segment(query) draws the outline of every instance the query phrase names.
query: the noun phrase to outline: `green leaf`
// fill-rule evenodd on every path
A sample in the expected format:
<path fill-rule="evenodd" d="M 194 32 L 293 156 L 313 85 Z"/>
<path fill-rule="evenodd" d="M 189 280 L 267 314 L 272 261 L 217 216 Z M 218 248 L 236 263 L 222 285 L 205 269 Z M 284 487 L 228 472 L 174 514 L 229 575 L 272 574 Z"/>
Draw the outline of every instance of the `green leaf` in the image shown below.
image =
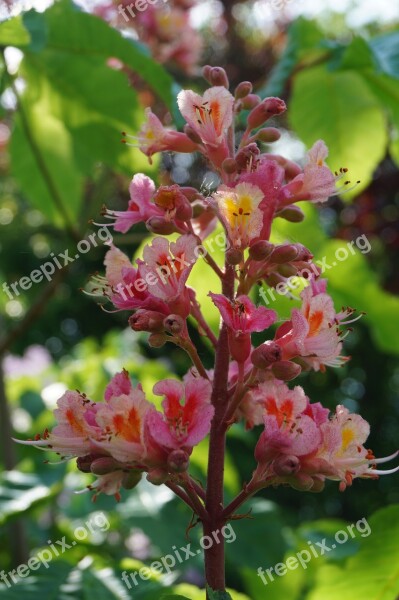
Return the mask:
<path fill-rule="evenodd" d="M 35 206 L 45 214 L 49 219 L 61 223 L 60 214 L 57 203 L 62 205 L 72 221 L 76 218 L 80 205 L 83 181 L 75 161 L 72 137 L 62 122 L 41 109 L 41 105 L 30 101 L 30 90 L 26 89 L 23 100 L 25 114 L 31 134 L 28 134 L 20 114 L 15 118 L 14 127 L 10 148 L 12 171 L 22 190 Z"/>
<path fill-rule="evenodd" d="M 22 49 L 30 44 L 31 40 L 31 36 L 27 30 L 21 16 L 16 17 L 0 23 L 0 46 L 6 47 L 7 46 L 14 46 Z"/>
<path fill-rule="evenodd" d="M 369 523 L 371 530 L 371 536 L 360 538 L 360 551 L 353 557 L 349 558 L 344 568 L 336 566 L 324 566 L 318 571 L 316 588 L 307 596 L 307 600 L 365 600 L 396 600 L 399 593 L 399 547 L 397 543 L 399 536 L 399 505 L 395 505 L 380 510 L 370 518 Z"/>
<path fill-rule="evenodd" d="M 207 590 L 209 596 L 209 600 L 232 600 L 232 599 L 231 595 L 227 592 L 223 591 L 216 591 L 212 590 L 208 585 Z"/>
<path fill-rule="evenodd" d="M 293 72 L 295 67 L 299 61 L 311 58 L 314 59 L 316 54 L 325 54 L 325 49 L 321 49 L 320 45 L 323 39 L 323 33 L 315 22 L 302 18 L 298 18 L 290 25 L 287 36 L 287 44 L 283 53 L 276 65 L 272 71 L 266 85 L 258 92 L 262 98 L 269 96 L 278 96 L 283 94 L 286 85 Z"/>
<path fill-rule="evenodd" d="M 48 49 L 67 52 L 80 58 L 94 57 L 106 61 L 112 57 L 120 60 L 127 66 L 133 69 L 154 90 L 176 117 L 179 115 L 176 103 L 176 86 L 173 80 L 166 70 L 143 52 L 141 48 L 132 41 L 124 37 L 115 29 L 111 27 L 101 19 L 89 14 L 77 11 L 73 4 L 68 0 L 62 0 L 49 9 L 45 14 L 49 29 Z"/>
<path fill-rule="evenodd" d="M 188 597 L 179 595 L 174 595 L 167 594 L 169 595 L 163 595 L 161 598 L 161 600 L 190 600 Z"/>
<path fill-rule="evenodd" d="M 399 80 L 399 29 L 390 33 L 376 37 L 370 41 L 370 45 L 376 56 L 383 71 L 388 75 Z"/>
<path fill-rule="evenodd" d="M 336 55 L 329 63 L 330 68 L 343 70 L 348 69 L 359 69 L 370 68 L 378 71 L 379 65 L 376 57 L 367 41 L 360 37 L 355 37 L 347 47 L 339 47 L 335 53 Z"/>
<path fill-rule="evenodd" d="M 60 484 L 50 486 L 46 485 L 36 476 L 15 471 L 9 471 L 3 473 L 0 478 L 0 525 L 3 525 L 11 519 L 26 514 L 28 511 L 42 503 L 48 502 L 59 492 Z"/>
<path fill-rule="evenodd" d="M 390 154 L 399 166 L 399 81 L 382 74 L 377 74 L 369 70 L 362 72 L 362 74 L 373 93 L 379 100 L 383 109 L 386 113 L 391 126 L 390 137 Z"/>
<path fill-rule="evenodd" d="M 301 72 L 295 77 L 289 115 L 293 128 L 306 145 L 311 146 L 317 139 L 323 139 L 329 148 L 329 166 L 335 171 L 342 167 L 349 168 L 349 176 L 352 181 L 360 180 L 356 193 L 365 188 L 371 180 L 375 169 L 385 155 L 388 138 L 385 116 L 380 104 L 360 74 L 353 71 L 329 72 L 325 66 L 318 66 Z"/>
<path fill-rule="evenodd" d="M 23 24 L 29 33 L 31 38 L 30 43 L 28 47 L 31 52 L 38 52 L 42 50 L 46 43 L 48 33 L 47 26 L 43 13 L 37 13 L 34 9 L 22 14 Z"/>

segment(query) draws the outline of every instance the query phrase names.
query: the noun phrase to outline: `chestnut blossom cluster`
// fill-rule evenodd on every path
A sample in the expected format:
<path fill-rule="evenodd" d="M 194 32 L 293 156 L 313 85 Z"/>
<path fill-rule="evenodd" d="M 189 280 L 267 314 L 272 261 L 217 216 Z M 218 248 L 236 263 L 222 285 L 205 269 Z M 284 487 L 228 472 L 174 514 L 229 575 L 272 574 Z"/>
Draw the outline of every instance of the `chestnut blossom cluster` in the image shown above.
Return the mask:
<path fill-rule="evenodd" d="M 167 63 L 176 67 L 188 75 L 193 74 L 198 68 L 203 48 L 202 35 L 190 24 L 191 9 L 197 4 L 196 0 L 139 0 L 135 2 L 131 0 L 112 0 L 96 7 L 95 13 L 105 20 L 123 29 L 129 29 L 134 31 L 142 42 L 148 46 L 154 59 L 161 64 Z"/>
<path fill-rule="evenodd" d="M 378 460 L 365 445 L 369 432 L 368 422 L 339 405 L 332 414 L 318 402 L 312 404 L 301 387 L 288 384 L 303 372 L 341 366 L 349 359 L 342 354 L 346 326 L 359 318 L 349 306 L 337 311 L 308 249 L 300 243 L 273 244 L 270 239 L 274 219 L 278 217 L 295 223 L 305 218 L 297 202 L 324 202 L 347 187 L 346 168 L 334 173 L 326 166 L 327 146 L 318 140 L 308 153 L 304 167 L 276 154 L 262 152 L 261 142 L 271 143 L 279 138 L 279 131 L 267 122 L 285 112 L 285 101 L 274 97 L 263 99 L 252 92 L 252 84 L 243 81 L 231 94 L 226 74 L 222 68 L 205 67 L 204 75 L 210 86 L 202 95 L 192 90 L 181 91 L 176 100 L 186 123 L 183 132 L 167 128 L 149 108 L 142 129 L 132 141 L 148 158 L 163 151 L 200 154 L 220 179 L 215 189 L 207 196 L 194 188 L 175 185 L 158 185 L 144 174 L 134 174 L 125 211 L 103 210 L 114 230 L 123 234 L 142 222 L 153 236 L 133 265 L 130 257 L 112 244 L 105 257 L 105 275 L 95 277 L 93 293 L 102 295 L 114 310 L 125 311 L 132 331 L 149 333 L 148 344 L 157 348 L 171 342 L 187 353 L 193 366 L 182 382 L 173 380 L 159 381 L 152 392 L 164 398 L 161 413 L 147 400 L 141 386 L 133 387 L 125 371 L 116 375 L 106 389 L 104 402 L 93 402 L 78 392 L 68 392 L 58 401 L 56 429 L 25 443 L 55 451 L 64 458 L 77 457 L 79 470 L 99 477 L 89 488 L 119 497 L 120 487 L 130 488 L 137 484 L 144 472 L 151 483 L 168 485 L 203 517 L 205 490 L 189 475 L 190 457 L 194 447 L 209 434 L 219 398 L 216 370 L 206 370 L 189 333 L 188 318 L 195 322 L 210 347 L 218 348 L 219 341 L 204 317 L 195 290 L 189 286 L 191 269 L 199 259 L 220 278 L 220 288 L 209 290 L 209 297 L 220 313 L 222 330 L 226 332 L 226 349 L 229 364 L 227 398 L 221 425 L 226 430 L 240 421 L 247 428 L 264 426 L 255 450 L 256 467 L 251 480 L 242 493 L 248 496 L 266 486 L 289 485 L 298 490 L 322 491 L 326 480 L 338 481 L 342 491 L 357 478 L 372 478 L 399 470 L 379 471 L 378 465 L 396 457 L 398 453 Z M 289 319 L 282 320 L 274 310 L 254 304 L 251 293 L 257 285 L 275 286 L 311 266 L 307 286 L 302 290 L 300 308 L 293 308 Z M 222 228 L 225 239 L 225 265 L 218 264 L 202 245 L 217 227 Z M 262 333 L 265 341 L 254 348 L 252 333 Z M 245 115 L 243 128 L 235 125 L 238 114 Z"/>

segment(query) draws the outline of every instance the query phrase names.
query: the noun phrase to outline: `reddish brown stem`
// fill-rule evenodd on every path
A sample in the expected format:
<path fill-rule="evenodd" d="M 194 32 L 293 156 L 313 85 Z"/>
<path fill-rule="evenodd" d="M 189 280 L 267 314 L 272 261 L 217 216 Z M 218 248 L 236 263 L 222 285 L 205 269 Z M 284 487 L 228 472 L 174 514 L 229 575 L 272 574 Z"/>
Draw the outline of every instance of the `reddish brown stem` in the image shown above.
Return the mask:
<path fill-rule="evenodd" d="M 221 529 L 225 523 L 223 516 L 224 490 L 224 468 L 226 435 L 225 428 L 221 427 L 228 400 L 227 391 L 228 387 L 229 353 L 227 331 L 227 325 L 223 323 L 221 329 L 216 351 L 213 389 L 212 394 L 212 403 L 215 408 L 215 413 L 212 423 L 210 438 L 206 500 L 205 506 L 209 516 L 208 520 L 204 524 L 204 534 L 212 537 L 212 533 Z M 225 562 L 224 543 L 214 545 L 205 551 L 205 571 L 207 584 L 212 590 L 225 591 Z M 234 268 L 226 264 L 226 271 L 222 285 L 222 292 L 228 298 L 233 299 L 234 293 Z"/>

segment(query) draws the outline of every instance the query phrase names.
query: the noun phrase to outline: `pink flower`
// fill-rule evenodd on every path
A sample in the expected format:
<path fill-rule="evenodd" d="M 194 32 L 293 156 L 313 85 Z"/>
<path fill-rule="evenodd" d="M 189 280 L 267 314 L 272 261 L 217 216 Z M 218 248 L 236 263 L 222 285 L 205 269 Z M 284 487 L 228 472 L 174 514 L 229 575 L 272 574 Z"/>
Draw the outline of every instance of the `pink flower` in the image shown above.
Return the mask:
<path fill-rule="evenodd" d="M 267 155 L 262 155 L 259 161 L 245 172 L 241 173 L 238 180 L 239 184 L 244 183 L 248 183 L 258 187 L 263 192 L 263 200 L 259 203 L 259 208 L 262 212 L 262 217 L 261 221 L 262 225 L 259 235 L 259 239 L 268 240 L 270 236 L 271 226 L 278 204 L 278 200 L 284 179 L 284 169 L 274 160 L 267 157 Z"/>
<path fill-rule="evenodd" d="M 163 214 L 151 201 L 155 193 L 155 184 L 150 178 L 140 173 L 134 176 L 130 185 L 130 199 L 127 211 L 117 211 L 107 210 L 105 214 L 108 217 L 115 220 L 113 226 L 115 230 L 122 233 L 126 233 L 132 226 L 140 222 L 146 222 L 150 217 L 159 215 L 162 216 Z"/>
<path fill-rule="evenodd" d="M 185 379 L 184 384 L 173 380 L 165 380 L 158 383 L 154 386 L 154 394 L 166 397 L 162 403 L 163 414 L 153 409 L 148 417 L 149 434 L 155 443 L 168 451 L 181 449 L 190 454 L 193 447 L 199 443 L 209 432 L 215 408 L 210 403 L 212 387 L 208 380 L 188 374 Z"/>
<path fill-rule="evenodd" d="M 264 197 L 262 191 L 256 186 L 249 183 L 240 183 L 234 188 L 230 188 L 223 186 L 214 194 L 214 203 L 217 210 L 226 229 L 229 240 L 234 248 L 245 249 L 250 245 L 251 241 L 259 237 L 263 224 L 263 214 L 259 207 Z"/>
<path fill-rule="evenodd" d="M 215 294 L 211 292 L 209 295 L 219 310 L 224 321 L 227 325 L 229 329 L 229 346 L 231 354 L 234 360 L 241 363 L 245 362 L 251 351 L 251 338 L 250 334 L 254 332 L 261 332 L 274 323 L 277 317 L 275 311 L 262 307 L 256 307 L 250 299 L 244 295 L 238 296 L 233 302 L 221 294 Z"/>
<path fill-rule="evenodd" d="M 108 398 L 107 402 L 100 404 L 96 414 L 96 421 L 102 432 L 102 440 L 97 443 L 97 447 L 104 451 L 118 461 L 132 465 L 141 465 L 145 462 L 146 450 L 144 442 L 144 424 L 146 415 L 151 408 L 151 404 L 146 399 L 141 387 L 133 388 L 131 385 L 128 393 L 121 393 L 120 383 L 122 377 L 127 378 L 125 374 L 118 374 L 107 388 L 106 394 Z"/>
<path fill-rule="evenodd" d="M 302 304 L 301 310 L 293 309 L 290 321 L 286 322 L 277 330 L 275 340 L 283 350 L 283 359 L 288 360 L 297 356 L 304 358 L 310 367 L 317 371 L 324 370 L 326 366 L 340 366 L 349 358 L 340 356 L 342 348 L 342 335 L 338 327 L 341 324 L 348 324 L 358 319 L 344 320 L 354 313 L 353 309 L 347 308 L 336 314 L 332 298 L 326 292 L 326 280 L 313 281 L 301 292 Z"/>
<path fill-rule="evenodd" d="M 146 281 L 142 272 L 142 260 L 138 269 L 134 268 L 129 259 L 125 254 L 112 245 L 105 258 L 106 274 L 105 278 L 97 277 L 94 281 L 117 308 L 121 310 L 126 310 L 145 309 L 160 312 L 167 316 L 171 312 L 167 304 L 151 293 L 152 289 Z"/>
<path fill-rule="evenodd" d="M 186 153 L 190 153 L 197 150 L 197 145 L 188 138 L 186 134 L 168 129 L 164 127 L 158 117 L 152 113 L 151 109 L 147 108 L 145 112 L 146 116 L 146 120 L 137 136 L 125 135 L 130 139 L 134 140 L 134 144 L 128 143 L 126 145 L 138 146 L 143 153 L 151 159 L 152 155 L 159 152 L 170 151 Z"/>
<path fill-rule="evenodd" d="M 343 176 L 343 172 L 338 176 L 334 176 L 325 163 L 328 153 L 328 149 L 324 142 L 319 139 L 314 145 L 308 153 L 308 162 L 304 169 L 303 173 L 297 176 L 283 188 L 280 201 L 280 207 L 302 200 L 309 200 L 313 202 L 325 202 L 331 196 L 337 194 L 336 182 Z"/>
<path fill-rule="evenodd" d="M 151 245 L 145 246 L 143 253 L 144 262 L 139 263 L 140 272 L 150 287 L 151 294 L 171 307 L 170 312 L 186 317 L 190 311 L 190 298 L 186 287 L 186 283 L 192 268 L 198 256 L 197 250 L 197 239 L 191 234 L 180 236 L 176 242 L 169 242 L 165 239 L 160 237 L 155 238 Z"/>
<path fill-rule="evenodd" d="M 207 89 L 202 97 L 191 90 L 181 91 L 178 95 L 178 105 L 181 112 L 186 121 L 199 136 L 205 145 L 216 147 L 222 144 L 225 140 L 226 133 L 233 120 L 233 112 L 234 98 L 227 89 L 221 86 L 218 86 Z"/>
<path fill-rule="evenodd" d="M 85 395 L 75 391 L 68 391 L 57 401 L 57 409 L 53 412 L 58 423 L 50 434 L 46 429 L 43 436 L 37 435 L 34 440 L 25 441 L 15 440 L 20 443 L 37 447 L 43 449 L 50 449 L 63 457 L 74 457 L 88 455 L 94 448 L 92 441 L 100 439 L 101 433 L 101 429 L 96 423 L 96 415 L 97 405 L 89 400 Z"/>
<path fill-rule="evenodd" d="M 260 384 L 252 390 L 247 393 L 240 406 L 239 415 L 243 417 L 246 422 L 247 429 L 262 424 L 264 420 L 265 414 L 276 418 L 277 423 L 279 427 L 285 422 L 292 423 L 295 417 L 306 410 L 308 404 L 308 400 L 302 388 L 298 386 L 291 390 L 284 382 L 275 379 L 271 379 Z"/>
<path fill-rule="evenodd" d="M 341 492 L 357 477 L 374 477 L 399 471 L 399 466 L 391 470 L 383 471 L 375 469 L 378 464 L 388 462 L 399 455 L 399 451 L 387 457 L 376 459 L 371 451 L 364 448 L 370 429 L 368 423 L 358 415 L 352 414 L 343 406 L 338 406 L 332 418 L 328 419 L 326 410 L 319 404 L 306 404 L 306 408 L 302 410 L 303 403 L 299 402 L 294 406 L 286 400 L 273 404 L 272 413 L 266 408 L 264 419 L 265 426 L 255 450 L 255 456 L 258 462 L 258 466 L 254 474 L 254 479 L 258 484 L 269 485 L 289 484 L 296 489 L 303 490 L 322 491 L 326 479 L 339 481 Z M 283 416 L 280 409 L 284 406 Z"/>

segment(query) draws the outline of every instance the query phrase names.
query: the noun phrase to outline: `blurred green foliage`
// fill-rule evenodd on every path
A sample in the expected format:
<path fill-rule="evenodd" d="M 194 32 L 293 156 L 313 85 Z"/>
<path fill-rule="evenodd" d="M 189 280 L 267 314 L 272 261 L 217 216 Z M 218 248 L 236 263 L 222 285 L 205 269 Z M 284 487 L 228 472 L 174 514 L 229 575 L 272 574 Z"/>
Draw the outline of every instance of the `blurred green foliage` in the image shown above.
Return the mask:
<path fill-rule="evenodd" d="M 126 206 L 128 179 L 135 171 L 158 174 L 136 149 L 119 145 L 120 130 L 136 133 L 144 116 L 140 90 L 150 90 L 154 103 L 169 111 L 176 126 L 182 125 L 174 99 L 180 86 L 165 68 L 154 62 L 142 46 L 93 16 L 80 11 L 68 0 L 61 0 L 42 14 L 32 11 L 0 24 L 0 48 L 17 47 L 24 55 L 16 73 L 8 73 L 0 56 L 0 94 L 14 92 L 14 105 L 0 104 L 0 117 L 13 131 L 5 160 L 1 162 L 0 277 L 10 283 L 29 273 L 52 253 L 62 252 L 90 233 L 87 220 L 98 216 L 102 202 L 116 209 Z M 192 514 L 167 491 L 143 483 L 132 492 L 125 492 L 120 505 L 103 496 L 93 505 L 88 494 L 74 494 L 92 481 L 70 464 L 47 465 L 55 457 L 20 446 L 14 470 L 5 471 L 0 480 L 0 563 L 6 571 L 14 567 L 7 536 L 16 520 L 25 526 L 30 556 L 65 536 L 71 541 L 75 529 L 101 510 L 106 512 L 111 529 L 95 533 L 11 589 L 0 583 L 0 597 L 67 600 L 130 598 L 145 600 L 174 599 L 204 600 L 201 554 L 168 577 L 153 577 L 130 591 L 121 582 L 122 571 L 135 571 L 188 542 L 184 535 Z M 399 488 L 394 477 L 375 482 L 359 481 L 342 496 L 332 483 L 321 495 L 300 494 L 290 489 L 271 490 L 244 506 L 248 517 L 232 523 L 238 540 L 226 545 L 228 580 L 233 600 L 263 599 L 312 600 L 347 599 L 395 600 L 399 593 L 398 552 Z M 392 29 L 373 38 L 356 34 L 346 39 L 328 39 L 317 23 L 299 19 L 289 27 L 284 53 L 260 90 L 261 95 L 283 95 L 289 102 L 289 128 L 308 146 L 321 137 L 328 143 L 332 168 L 349 167 L 352 181 L 362 181 L 348 196 L 350 201 L 368 186 L 382 160 L 389 156 L 396 173 L 399 162 L 399 30 Z M 78 292 L 92 272 L 102 269 L 104 249 L 99 246 L 71 266 L 41 318 L 33 322 L 11 349 L 21 353 L 33 342 L 47 346 L 55 360 L 42 373 L 7 375 L 6 390 L 12 411 L 15 437 L 27 438 L 52 425 L 54 402 L 64 388 L 79 389 L 98 401 L 111 375 L 125 367 L 151 398 L 152 385 L 160 378 L 182 376 L 190 365 L 178 349 L 148 349 L 145 336 L 132 336 L 123 314 L 106 314 Z M 352 305 L 368 313 L 345 343 L 354 360 L 342 369 L 310 374 L 299 381 L 311 398 L 333 408 L 338 402 L 358 411 L 374 425 L 370 442 L 377 455 L 389 454 L 396 445 L 399 426 L 399 373 L 396 356 L 399 352 L 399 300 L 386 288 L 386 246 L 374 235 L 370 254 L 355 253 L 326 272 L 330 291 L 338 305 Z M 257 574 L 257 567 L 268 568 L 307 547 L 307 542 L 328 539 L 349 523 L 378 511 L 369 519 L 373 535 L 353 540 L 309 564 L 309 570 L 294 570 L 265 587 Z M 346 241 L 339 239 L 323 211 L 306 205 L 306 220 L 298 226 L 279 220 L 273 232 L 275 241 L 301 241 L 330 266 Z M 226 499 L 232 499 L 254 468 L 253 448 L 259 432 L 236 427 L 230 431 L 226 467 Z M 39 285 L 10 304 L 4 293 L 0 295 L 1 333 L 5 335 L 16 326 L 43 291 Z M 194 270 L 189 283 L 196 288 L 205 315 L 216 331 L 218 315 L 206 294 L 210 288 L 218 292 L 216 280 L 201 260 Z M 140 228 L 125 237 L 125 251 L 133 257 L 148 239 L 147 230 Z M 194 475 L 203 482 L 206 474 L 207 442 L 195 449 L 192 462 Z M 285 318 L 298 301 L 279 296 L 273 306 Z M 200 337 L 195 338 L 205 366 L 212 368 L 212 354 Z M 200 529 L 190 531 L 192 543 L 198 544 Z M 392 189 L 392 208 L 399 199 Z"/>

